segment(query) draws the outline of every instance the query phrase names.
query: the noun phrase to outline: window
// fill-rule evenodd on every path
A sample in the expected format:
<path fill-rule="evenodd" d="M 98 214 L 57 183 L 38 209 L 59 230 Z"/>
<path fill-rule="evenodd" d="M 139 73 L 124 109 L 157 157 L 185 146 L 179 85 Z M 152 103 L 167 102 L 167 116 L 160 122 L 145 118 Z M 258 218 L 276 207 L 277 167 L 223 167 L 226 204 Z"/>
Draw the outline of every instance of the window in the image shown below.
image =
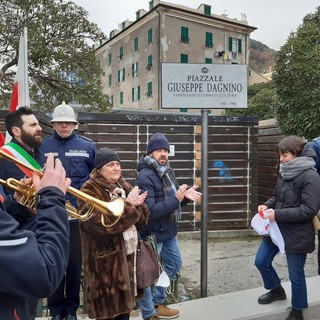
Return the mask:
<path fill-rule="evenodd" d="M 149 10 L 152 10 L 154 5 L 154 1 L 152 0 L 153 1 L 149 1 Z"/>
<path fill-rule="evenodd" d="M 123 104 L 123 92 L 120 92 L 120 104 Z"/>
<path fill-rule="evenodd" d="M 146 69 L 149 71 L 152 70 L 152 55 L 149 55 L 148 58 Z"/>
<path fill-rule="evenodd" d="M 138 45 L 138 37 L 137 37 L 135 38 L 134 39 L 134 51 L 138 51 L 139 50 Z"/>
<path fill-rule="evenodd" d="M 108 79 L 108 84 L 110 88 L 112 85 L 112 74 L 109 74 Z"/>
<path fill-rule="evenodd" d="M 189 28 L 182 26 L 181 29 L 181 42 L 184 43 L 189 43 Z"/>
<path fill-rule="evenodd" d="M 207 5 L 204 5 L 204 14 L 209 15 L 211 15 L 211 6 Z"/>
<path fill-rule="evenodd" d="M 237 53 L 241 53 L 242 51 L 242 43 L 241 39 L 240 39 L 229 37 L 229 51 Z"/>
<path fill-rule="evenodd" d="M 136 19 L 137 21 L 140 17 L 140 10 L 136 12 Z"/>
<path fill-rule="evenodd" d="M 125 81 L 125 68 L 118 70 L 118 83 L 122 82 L 120 81 Z"/>
<path fill-rule="evenodd" d="M 122 45 L 119 49 L 119 56 L 118 56 L 121 61 L 122 57 L 123 59 L 124 49 Z"/>
<path fill-rule="evenodd" d="M 205 58 L 205 63 L 208 64 L 212 64 L 212 59 L 210 58 Z"/>
<path fill-rule="evenodd" d="M 139 72 L 138 71 L 138 62 L 136 62 L 132 64 L 132 77 L 134 77 L 138 76 Z"/>
<path fill-rule="evenodd" d="M 188 54 L 180 54 L 180 63 L 188 63 Z"/>
<path fill-rule="evenodd" d="M 149 97 L 153 96 L 152 95 L 152 82 L 149 82 L 147 85 L 147 91 L 146 95 Z"/>
<path fill-rule="evenodd" d="M 205 47 L 210 48 L 214 47 L 213 46 L 213 34 L 209 32 L 206 32 L 205 37 Z"/>
<path fill-rule="evenodd" d="M 132 88 L 132 102 L 137 101 L 141 100 L 140 99 L 140 86 L 136 87 L 138 88 Z"/>
<path fill-rule="evenodd" d="M 111 65 L 112 63 L 112 53 L 109 53 L 108 58 L 108 64 Z"/>
<path fill-rule="evenodd" d="M 150 44 L 153 42 L 153 29 L 152 28 L 148 30 L 147 37 L 147 43 Z"/>

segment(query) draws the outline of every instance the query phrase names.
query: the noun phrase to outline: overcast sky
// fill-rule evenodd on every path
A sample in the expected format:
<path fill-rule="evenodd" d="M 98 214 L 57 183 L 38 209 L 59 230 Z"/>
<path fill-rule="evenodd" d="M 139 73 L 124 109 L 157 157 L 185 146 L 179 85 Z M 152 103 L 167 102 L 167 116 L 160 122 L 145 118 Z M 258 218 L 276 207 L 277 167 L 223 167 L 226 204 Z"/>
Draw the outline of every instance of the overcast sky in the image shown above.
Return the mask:
<path fill-rule="evenodd" d="M 319 0 L 204 0 L 173 0 L 168 2 L 185 5 L 196 10 L 201 3 L 211 5 L 211 13 L 220 15 L 225 13 L 231 18 L 241 19 L 241 12 L 246 14 L 249 25 L 259 28 L 251 34 L 252 38 L 265 44 L 274 50 L 278 50 L 286 41 L 291 31 L 295 31 L 302 22 L 303 17 L 307 14 L 315 12 L 316 7 L 320 5 Z M 135 12 L 142 8 L 148 11 L 149 5 L 149 0 L 74 0 L 72 1 L 86 9 L 89 13 L 89 20 L 96 23 L 108 36 L 111 30 L 118 28 L 118 24 L 127 19 L 135 21 Z"/>

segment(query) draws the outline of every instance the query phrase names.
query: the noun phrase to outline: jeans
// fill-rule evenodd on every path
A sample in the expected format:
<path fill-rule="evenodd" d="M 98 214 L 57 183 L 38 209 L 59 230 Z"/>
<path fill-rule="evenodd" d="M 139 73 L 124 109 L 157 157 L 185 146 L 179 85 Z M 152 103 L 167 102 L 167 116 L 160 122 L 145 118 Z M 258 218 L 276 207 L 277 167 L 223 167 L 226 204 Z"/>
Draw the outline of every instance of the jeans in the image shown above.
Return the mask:
<path fill-rule="evenodd" d="M 178 243 L 177 237 L 175 237 L 167 241 L 161 243 L 157 243 L 157 249 L 158 253 L 162 260 L 163 269 L 167 274 L 170 279 L 174 278 L 179 270 L 182 264 L 182 260 Z M 157 286 L 155 286 L 152 294 L 150 286 L 144 290 L 144 297 L 138 301 L 143 319 L 149 318 L 156 314 L 154 305 L 164 304 L 167 297 L 166 288 Z"/>
<path fill-rule="evenodd" d="M 301 310 L 308 307 L 307 294 L 306 282 L 304 270 L 307 254 L 305 253 L 286 252 L 286 256 L 290 282 L 291 280 L 291 290 L 292 296 L 291 303 L 293 308 Z M 281 281 L 272 264 L 274 258 L 279 251 L 278 247 L 271 241 L 270 242 L 262 241 L 256 255 L 255 264 L 261 274 L 263 280 L 264 286 L 267 290 L 271 290 L 278 286 Z"/>

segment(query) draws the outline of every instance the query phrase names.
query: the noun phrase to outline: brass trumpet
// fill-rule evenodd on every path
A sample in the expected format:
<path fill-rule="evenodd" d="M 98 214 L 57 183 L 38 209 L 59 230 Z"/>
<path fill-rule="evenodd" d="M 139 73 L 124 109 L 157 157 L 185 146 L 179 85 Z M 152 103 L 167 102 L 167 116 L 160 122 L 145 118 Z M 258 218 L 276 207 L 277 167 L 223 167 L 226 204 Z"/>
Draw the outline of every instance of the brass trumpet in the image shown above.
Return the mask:
<path fill-rule="evenodd" d="M 68 193 L 83 201 L 88 205 L 89 209 L 81 215 L 70 203 L 66 203 L 66 209 L 70 217 L 77 218 L 80 220 L 84 221 L 88 219 L 92 216 L 94 209 L 98 210 L 101 214 L 101 223 L 105 226 L 110 226 L 106 221 L 108 217 L 116 217 L 116 219 L 111 225 L 114 225 L 122 216 L 124 209 L 124 200 L 120 197 L 108 202 L 97 199 L 78 190 L 70 186 L 66 189 Z M 36 201 L 36 193 L 33 187 L 26 185 L 19 181 L 13 178 L 10 178 L 6 180 L 0 179 L 0 184 L 4 185 L 13 190 L 23 195 L 19 202 L 33 211 L 35 211 Z M 42 178 L 43 172 L 32 167 L 0 150 L 0 157 L 5 158 L 13 162 L 17 165 L 21 166 L 38 175 Z"/>

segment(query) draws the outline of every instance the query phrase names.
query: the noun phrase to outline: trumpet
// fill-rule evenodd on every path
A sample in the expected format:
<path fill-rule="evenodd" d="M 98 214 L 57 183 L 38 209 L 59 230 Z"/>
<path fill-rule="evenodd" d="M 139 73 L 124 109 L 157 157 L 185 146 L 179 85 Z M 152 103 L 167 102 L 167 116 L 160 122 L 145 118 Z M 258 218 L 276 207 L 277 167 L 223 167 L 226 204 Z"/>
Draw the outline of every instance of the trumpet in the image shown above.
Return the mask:
<path fill-rule="evenodd" d="M 120 219 L 124 210 L 124 200 L 120 197 L 108 202 L 97 199 L 78 190 L 70 186 L 69 185 L 67 192 L 86 203 L 87 211 L 79 213 L 79 211 L 68 202 L 66 202 L 66 211 L 70 217 L 77 218 L 82 221 L 88 220 L 93 214 L 94 210 L 101 212 L 101 223 L 105 226 L 111 226 L 117 223 Z M 20 203 L 28 208 L 35 213 L 36 201 L 36 193 L 32 185 L 27 185 L 13 178 L 10 178 L 6 180 L 0 179 L 0 184 L 4 185 L 13 190 L 23 195 L 19 202 Z M 13 162 L 20 167 L 21 166 L 38 175 L 42 178 L 43 172 L 32 167 L 0 150 L 0 158 L 5 158 Z M 110 225 L 110 217 L 113 221 Z"/>

